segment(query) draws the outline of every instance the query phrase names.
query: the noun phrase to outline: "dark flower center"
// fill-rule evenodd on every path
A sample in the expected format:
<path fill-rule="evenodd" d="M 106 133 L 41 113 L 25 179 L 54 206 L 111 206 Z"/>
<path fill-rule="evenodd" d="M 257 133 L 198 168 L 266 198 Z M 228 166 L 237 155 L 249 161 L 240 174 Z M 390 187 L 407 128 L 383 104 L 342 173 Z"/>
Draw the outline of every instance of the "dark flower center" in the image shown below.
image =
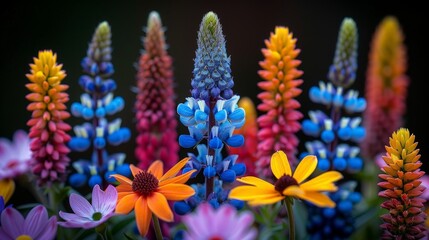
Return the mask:
<path fill-rule="evenodd" d="M 132 190 L 136 193 L 142 196 L 148 196 L 157 189 L 159 181 L 158 180 L 155 176 L 148 172 L 144 171 L 142 171 L 135 175 L 135 177 L 132 184 Z"/>
<path fill-rule="evenodd" d="M 276 181 L 275 186 L 275 190 L 281 193 L 282 194 L 285 189 L 290 186 L 294 185 L 298 185 L 297 181 L 292 177 L 288 175 L 284 175 Z"/>
<path fill-rule="evenodd" d="M 100 220 L 102 218 L 102 214 L 100 212 L 96 212 L 92 215 L 92 219 L 95 221 L 96 221 Z"/>

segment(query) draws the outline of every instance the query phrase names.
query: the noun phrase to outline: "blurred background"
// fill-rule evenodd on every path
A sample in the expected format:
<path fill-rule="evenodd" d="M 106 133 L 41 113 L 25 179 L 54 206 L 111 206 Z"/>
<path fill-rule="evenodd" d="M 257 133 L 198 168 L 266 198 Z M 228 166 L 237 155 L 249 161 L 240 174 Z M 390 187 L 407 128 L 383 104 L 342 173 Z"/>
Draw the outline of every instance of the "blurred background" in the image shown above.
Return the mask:
<path fill-rule="evenodd" d="M 211 1 L 115 1 L 98 0 L 94 1 L 29 1 L 11 1 L 0 9 L 0 26 L 1 38 L 0 51 L 3 55 L 0 66 L 1 79 L 0 112 L 1 119 L 0 130 L 0 137 L 11 138 L 15 130 L 20 129 L 28 130 L 26 123 L 30 116 L 30 112 L 26 111 L 27 101 L 24 96 L 29 92 L 24 86 L 28 81 L 24 75 L 30 71 L 28 65 L 39 50 L 51 49 L 58 54 L 58 61 L 63 64 L 68 76 L 63 83 L 69 85 L 70 104 L 78 100 L 82 91 L 77 81 L 82 72 L 80 64 L 81 59 L 85 57 L 88 44 L 97 25 L 106 19 L 112 27 L 113 63 L 116 71 L 113 77 L 119 84 L 115 94 L 124 97 L 126 102 L 125 110 L 114 116 L 121 116 L 123 124 L 131 129 L 135 138 L 133 106 L 136 96 L 131 90 L 135 83 L 136 70 L 134 66 L 138 59 L 142 47 L 141 40 L 149 12 L 154 10 L 158 11 L 167 30 L 166 35 L 169 47 L 168 51 L 174 60 L 176 103 L 183 102 L 190 93 L 190 84 L 196 47 L 196 39 L 200 21 L 206 12 L 213 11 L 219 16 L 227 42 L 227 50 L 232 60 L 232 72 L 235 82 L 234 90 L 236 94 L 250 97 L 258 104 L 257 95 L 260 91 L 256 85 L 260 79 L 256 72 L 260 69 L 258 62 L 262 60 L 261 49 L 275 26 L 288 26 L 298 40 L 297 45 L 302 51 L 299 57 L 302 62 L 300 69 L 304 71 L 302 88 L 303 93 L 298 99 L 302 105 L 301 111 L 307 116 L 308 110 L 321 107 L 309 102 L 308 91 L 310 87 L 325 79 L 334 55 L 339 26 L 344 17 L 351 17 L 356 21 L 359 33 L 358 66 L 357 80 L 352 87 L 363 93 L 370 42 L 377 25 L 387 15 L 395 15 L 402 26 L 408 51 L 408 74 L 411 80 L 408 91 L 407 108 L 404 125 L 415 134 L 424 159 L 429 158 L 429 133 L 426 120 L 423 116 L 429 107 L 429 97 L 424 86 L 426 79 L 428 44 L 422 33 L 426 29 L 424 7 L 412 1 L 397 3 L 389 1 L 295 1 L 229 1 L 223 0 Z M 135 144 L 133 140 L 116 148 L 108 148 L 109 152 L 124 151 L 128 153 L 128 162 L 135 162 L 133 151 Z M 82 119 L 72 117 L 67 121 L 72 125 L 81 123 Z M 301 150 L 306 137 L 300 132 Z M 185 133 L 185 128 L 178 127 L 179 134 Z M 181 150 L 180 157 L 186 157 L 186 151 Z"/>

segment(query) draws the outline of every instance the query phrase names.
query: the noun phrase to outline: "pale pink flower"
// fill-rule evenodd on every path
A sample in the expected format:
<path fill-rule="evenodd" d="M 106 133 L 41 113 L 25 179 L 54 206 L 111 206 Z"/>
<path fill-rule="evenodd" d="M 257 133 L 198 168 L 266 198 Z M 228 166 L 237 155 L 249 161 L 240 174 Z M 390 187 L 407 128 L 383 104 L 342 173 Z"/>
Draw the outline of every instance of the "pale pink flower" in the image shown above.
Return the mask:
<path fill-rule="evenodd" d="M 13 142 L 6 138 L 0 138 L 0 180 L 8 178 L 14 178 L 20 175 L 29 171 L 30 169 L 31 152 L 30 147 L 30 140 L 27 133 L 22 130 L 18 130 L 14 133 Z"/>

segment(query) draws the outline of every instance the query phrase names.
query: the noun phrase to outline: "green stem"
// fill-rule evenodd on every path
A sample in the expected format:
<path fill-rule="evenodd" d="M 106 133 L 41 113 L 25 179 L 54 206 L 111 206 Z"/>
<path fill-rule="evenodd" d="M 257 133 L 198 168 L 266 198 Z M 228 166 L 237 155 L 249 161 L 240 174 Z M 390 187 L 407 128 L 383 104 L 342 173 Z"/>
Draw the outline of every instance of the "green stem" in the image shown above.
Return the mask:
<path fill-rule="evenodd" d="M 288 197 L 284 200 L 286 206 L 288 215 L 289 223 L 289 238 L 290 240 L 294 240 L 295 238 L 295 227 L 294 216 L 292 208 L 292 202 L 293 200 Z"/>
<path fill-rule="evenodd" d="M 31 176 L 28 175 L 30 174 L 24 174 L 19 177 L 18 178 L 19 184 L 22 186 L 26 187 L 32 194 L 36 200 L 40 203 L 45 206 L 48 206 L 48 203 L 46 197 L 42 192 L 42 191 L 39 187 L 35 182 L 31 180 Z"/>
<path fill-rule="evenodd" d="M 159 240 L 163 240 L 162 232 L 161 229 L 158 217 L 154 214 L 152 214 L 152 218 L 153 226 L 155 231 L 156 239 Z"/>
<path fill-rule="evenodd" d="M 109 240 L 110 238 L 108 236 L 108 231 L 106 222 L 100 225 L 95 228 L 96 233 L 100 236 L 102 240 Z"/>

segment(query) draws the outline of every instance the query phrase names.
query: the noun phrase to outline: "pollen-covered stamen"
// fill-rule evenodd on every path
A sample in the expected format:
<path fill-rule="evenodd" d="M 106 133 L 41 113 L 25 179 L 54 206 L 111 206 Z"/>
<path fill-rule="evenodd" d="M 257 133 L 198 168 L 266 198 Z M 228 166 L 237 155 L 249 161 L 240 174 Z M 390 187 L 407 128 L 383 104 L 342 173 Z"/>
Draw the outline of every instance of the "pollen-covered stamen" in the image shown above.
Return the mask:
<path fill-rule="evenodd" d="M 144 171 L 142 171 L 135 175 L 135 177 L 132 184 L 132 190 L 136 193 L 143 196 L 147 196 L 149 195 L 157 189 L 159 181 L 158 180 L 154 175 L 148 172 Z"/>
<path fill-rule="evenodd" d="M 297 181 L 292 177 L 289 175 L 284 175 L 276 181 L 275 186 L 275 190 L 281 193 L 288 187 L 294 185 L 298 185 Z"/>

